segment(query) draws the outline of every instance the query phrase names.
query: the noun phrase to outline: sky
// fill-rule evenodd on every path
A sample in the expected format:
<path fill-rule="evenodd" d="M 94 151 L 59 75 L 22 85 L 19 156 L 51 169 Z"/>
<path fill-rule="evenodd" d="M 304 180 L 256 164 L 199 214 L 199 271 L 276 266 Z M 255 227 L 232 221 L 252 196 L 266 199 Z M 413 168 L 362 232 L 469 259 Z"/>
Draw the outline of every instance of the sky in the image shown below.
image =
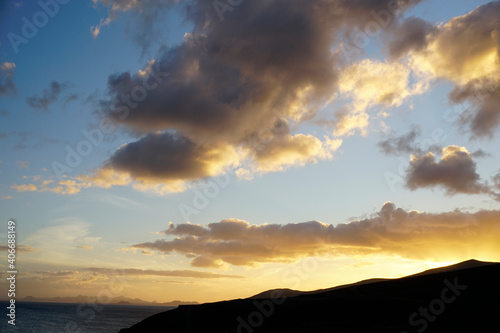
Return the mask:
<path fill-rule="evenodd" d="M 0 9 L 0 218 L 1 275 L 7 271 L 7 221 L 16 220 L 18 297 L 98 296 L 124 296 L 159 302 L 176 300 L 206 302 L 245 297 L 273 288 L 313 290 L 375 277 L 394 278 L 465 260 L 500 261 L 500 137 L 500 1 L 459 0 L 451 2 L 420 0 L 291 1 L 287 0 L 146 1 L 128 0 L 44 0 L 1 2 Z"/>

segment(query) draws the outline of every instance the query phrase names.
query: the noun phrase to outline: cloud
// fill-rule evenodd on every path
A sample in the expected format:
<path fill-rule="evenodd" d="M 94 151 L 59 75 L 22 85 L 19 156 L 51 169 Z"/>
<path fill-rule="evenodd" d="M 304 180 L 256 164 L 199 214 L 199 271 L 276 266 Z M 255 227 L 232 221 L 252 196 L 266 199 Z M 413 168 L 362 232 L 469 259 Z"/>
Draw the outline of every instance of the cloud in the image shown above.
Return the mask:
<path fill-rule="evenodd" d="M 36 183 L 24 184 L 20 185 L 14 184 L 10 186 L 18 192 L 36 192 L 51 192 L 60 194 L 69 195 L 79 193 L 81 189 L 90 187 L 90 183 L 86 182 L 81 182 L 76 180 L 64 179 L 60 181 L 48 180 L 43 180 L 38 176 L 32 180 Z"/>
<path fill-rule="evenodd" d="M 129 268 L 119 269 L 97 268 L 86 268 L 82 270 L 108 275 L 116 275 L 118 274 L 128 276 L 166 276 L 170 277 L 175 276 L 175 277 L 198 278 L 204 279 L 223 278 L 245 278 L 242 276 L 236 275 L 220 274 L 209 272 L 198 271 L 188 270 L 149 270 Z"/>
<path fill-rule="evenodd" d="M 10 186 L 18 192 L 32 192 L 37 191 L 37 186 L 33 184 L 24 184 L 20 185 L 14 184 Z"/>
<path fill-rule="evenodd" d="M 434 187 L 438 186 L 444 188 L 447 194 L 451 195 L 459 193 L 475 194 L 484 193 L 489 193 L 490 191 L 487 185 L 481 183 L 480 177 L 476 171 L 476 164 L 465 147 L 449 146 L 442 149 L 440 161 L 436 161 L 435 155 L 431 152 L 425 155 L 412 155 L 406 177 L 406 184 L 411 190 L 415 190 L 419 188 Z"/>
<path fill-rule="evenodd" d="M 41 109 L 45 111 L 49 111 L 48 109 L 49 105 L 55 102 L 59 97 L 62 91 L 66 89 L 69 85 L 66 83 L 60 83 L 56 81 L 50 82 L 49 89 L 44 88 L 41 96 L 32 96 L 27 98 L 27 103 L 33 108 L 37 109 Z"/>
<path fill-rule="evenodd" d="M 16 251 L 20 253 L 33 253 L 39 251 L 35 248 L 30 246 L 18 244 L 16 244 Z M 7 251 L 10 249 L 8 245 L 6 244 L 0 244 L 0 251 Z"/>
<path fill-rule="evenodd" d="M 416 77 L 412 87 L 408 86 L 412 75 L 410 68 L 402 62 L 382 62 L 378 60 L 365 59 L 360 62 L 351 65 L 342 71 L 339 81 L 339 90 L 340 94 L 352 98 L 352 104 L 347 110 L 343 109 L 337 113 L 338 120 L 335 127 L 335 134 L 339 136 L 348 135 L 353 135 L 356 129 L 364 135 L 369 124 L 370 115 L 366 112 L 371 108 L 378 105 L 387 108 L 400 106 L 404 100 L 410 96 L 423 93 L 427 89 L 425 80 Z"/>
<path fill-rule="evenodd" d="M 336 151 L 343 142 L 339 139 L 330 139 L 326 138 L 325 143 L 311 135 L 297 134 L 295 135 L 288 135 L 281 137 L 275 137 L 265 144 L 263 144 L 262 148 L 256 152 L 254 160 L 257 165 L 257 170 L 261 172 L 280 171 L 284 170 L 287 166 L 302 166 L 307 164 L 314 163 L 319 159 L 332 158 L 331 152 Z"/>
<path fill-rule="evenodd" d="M 475 257 L 494 257 L 500 250 L 498 221 L 500 217 L 500 211 L 481 211 L 474 213 L 468 213 L 457 210 L 438 214 L 404 210 L 389 202 L 384 205 L 379 212 L 366 219 L 335 225 L 331 225 L 315 221 L 298 223 L 253 225 L 243 220 L 231 219 L 209 224 L 205 226 L 186 223 L 177 225 L 170 223 L 169 228 L 163 232 L 168 239 L 164 239 L 133 245 L 132 248 L 156 251 L 163 253 L 181 253 L 193 259 L 191 265 L 205 267 L 219 267 L 221 262 L 233 265 L 250 265 L 273 262 L 292 262 L 308 256 L 352 256 L 382 254 L 393 255 L 412 259 L 431 260 L 439 256 L 443 260 L 454 260 Z"/>
<path fill-rule="evenodd" d="M 427 45 L 427 40 L 429 36 L 437 32 L 438 28 L 431 24 L 419 18 L 414 17 L 410 17 L 405 20 L 397 27 L 391 30 L 391 39 L 389 45 L 389 53 L 392 58 L 398 58 L 410 52 L 417 52 L 423 50 Z"/>
<path fill-rule="evenodd" d="M 177 0 L 148 0 L 144 1 L 132 0 L 93 0 L 94 5 L 100 4 L 108 8 L 108 16 L 100 20 L 100 22 L 90 28 L 91 33 L 94 38 L 98 37 L 104 27 L 110 25 L 115 20 L 124 12 L 131 12 L 136 21 L 135 24 L 129 24 L 128 30 L 135 42 L 142 46 L 143 52 L 152 46 L 155 41 L 158 41 L 161 35 L 161 29 L 157 26 L 158 22 L 164 19 L 168 9 L 172 8 L 174 4 L 180 2 Z"/>
<path fill-rule="evenodd" d="M 468 126 L 473 135 L 480 137 L 488 137 L 493 138 L 495 131 L 500 124 L 500 77 L 498 81 L 490 80 L 474 80 L 463 86 L 455 88 L 450 94 L 450 98 L 452 102 L 457 103 L 468 102 L 472 104 L 472 108 L 463 113 L 459 121 L 460 124 Z"/>
<path fill-rule="evenodd" d="M 82 270 L 65 270 L 61 271 L 43 271 L 25 272 L 23 279 L 27 286 L 35 285 L 36 286 L 40 285 L 40 281 L 43 281 L 44 287 L 46 289 L 50 289 L 51 287 L 55 287 L 54 292 L 59 292 L 65 288 L 71 289 L 76 287 L 81 288 L 89 288 L 93 287 L 101 281 L 104 282 L 108 282 L 106 277 Z"/>
<path fill-rule="evenodd" d="M 73 195 L 79 193 L 83 189 L 91 187 L 96 187 L 109 188 L 111 183 L 114 185 L 123 185 L 125 184 L 114 183 L 112 177 L 103 171 L 101 175 L 95 176 L 92 180 L 87 176 L 76 177 L 75 179 L 63 178 L 62 180 L 44 179 L 40 176 L 36 176 L 32 178 L 33 183 L 20 185 L 14 184 L 10 187 L 14 189 L 18 192 L 28 192 L 26 191 L 35 192 L 50 192 L 65 195 Z M 101 179 L 106 176 L 106 183 Z M 23 179 L 27 179 L 28 177 L 24 175 Z"/>
<path fill-rule="evenodd" d="M 14 63 L 8 62 L 3 62 L 5 63 L 0 63 L 0 97 L 7 94 L 11 93 L 13 94 L 17 92 L 16 86 L 13 80 L 14 72 L 14 70 L 16 66 Z"/>
<path fill-rule="evenodd" d="M 87 255 L 84 251 L 77 249 L 76 244 L 84 244 L 88 246 L 95 246 L 99 241 L 101 237 L 91 236 L 90 232 L 91 224 L 78 218 L 72 217 L 56 219 L 51 225 L 41 228 L 32 233 L 25 238 L 25 243 L 38 249 L 37 255 L 33 255 L 32 260 L 44 264 L 53 264 L 58 265 L 62 262 L 77 262 Z"/>
<path fill-rule="evenodd" d="M 492 137 L 496 128 L 500 125 L 500 64 L 500 22 L 497 18 L 500 14 L 500 1 L 494 1 L 478 7 L 467 14 L 453 18 L 446 23 L 431 27 L 426 23 L 414 18 L 410 18 L 403 22 L 400 29 L 389 44 L 389 48 L 394 56 L 408 56 L 413 69 L 421 71 L 429 77 L 448 80 L 455 84 L 454 90 L 450 94 L 450 100 L 454 103 L 460 103 L 467 102 L 472 104 L 472 109 L 465 113 L 461 119 L 461 123 L 469 127 L 472 134 L 479 137 L 487 136 Z"/>
<path fill-rule="evenodd" d="M 147 179 L 172 180 L 190 180 L 214 176 L 220 174 L 226 167 L 238 165 L 240 157 L 231 145 L 217 144 L 197 145 L 187 138 L 168 133 L 155 133 L 149 134 L 138 141 L 120 147 L 109 160 L 110 166 L 115 170 L 128 172 L 135 180 Z"/>
<path fill-rule="evenodd" d="M 168 282 L 160 278 L 176 277 L 183 278 L 189 282 L 184 281 L 183 283 L 194 283 L 197 281 L 210 279 L 244 279 L 246 276 L 227 274 L 220 274 L 216 273 L 192 270 L 155 270 L 128 268 L 118 269 L 112 268 L 89 267 L 67 270 L 53 270 L 24 272 L 22 279 L 27 288 L 31 287 L 35 287 L 32 291 L 36 291 L 36 287 L 42 283 L 45 289 L 51 290 L 53 287 L 52 293 L 59 293 L 63 290 L 71 291 L 75 288 L 95 289 L 96 292 L 105 288 L 110 288 L 110 283 L 114 283 L 113 287 L 118 292 L 122 286 L 128 285 L 130 281 L 149 281 L 155 277 L 160 277 L 157 282 Z"/>
<path fill-rule="evenodd" d="M 228 169 L 246 170 L 245 178 L 250 179 L 253 173 L 273 172 L 330 158 L 342 141 L 327 137 L 321 138 L 299 131 L 300 124 L 313 119 L 320 110 L 331 101 L 338 87 L 338 77 L 343 63 L 331 47 L 343 39 L 345 30 L 373 19 L 369 11 L 387 10 L 387 1 L 334 2 L 319 0 L 292 3 L 282 0 L 260 2 L 245 1 L 221 19 L 212 2 L 194 1 L 184 8 L 187 20 L 194 26 L 179 45 L 166 49 L 136 73 L 124 72 L 110 75 L 108 81 L 109 97 L 100 101 L 101 114 L 140 137 L 137 141 L 122 147 L 105 162 L 103 167 L 88 177 L 99 179 L 102 172 L 130 177 L 138 188 L 157 186 L 163 181 L 175 182 L 174 191 L 185 189 L 187 182 L 223 173 Z M 406 88 L 409 72 L 396 63 L 367 62 L 346 73 L 342 88 L 346 92 L 359 91 L 355 75 L 369 68 L 375 81 L 381 75 L 391 75 L 394 79 L 393 85 L 378 96 L 367 87 L 363 89 L 362 102 L 368 105 L 379 103 L 389 106 L 399 105 L 406 96 L 415 92 Z M 97 1 L 115 13 L 128 11 L 136 14 L 139 23 L 155 5 L 159 11 L 170 6 L 172 1 L 155 2 L 121 1 Z M 398 13 L 420 1 L 393 1 Z"/>
<path fill-rule="evenodd" d="M 46 181 L 42 182 L 42 186 L 39 189 L 40 192 L 51 192 L 60 194 L 69 195 L 75 194 L 80 192 L 82 188 L 90 187 L 88 183 L 84 183 L 73 180 L 66 179 L 55 183 L 51 180 Z M 56 184 L 55 185 L 48 186 L 50 184 Z"/>
<path fill-rule="evenodd" d="M 475 158 L 480 158 L 491 157 L 492 155 L 492 154 L 481 149 L 479 149 L 477 150 L 470 155 Z"/>
<path fill-rule="evenodd" d="M 492 177 L 493 184 L 492 187 L 493 188 L 492 193 L 493 196 L 497 198 L 495 199 L 500 202 L 500 170 L 496 175 Z"/>
<path fill-rule="evenodd" d="M 77 248 L 87 250 L 93 250 L 94 248 L 93 246 L 81 245 L 79 246 L 77 246 Z"/>
<path fill-rule="evenodd" d="M 500 172 L 496 174 L 493 178 L 494 185 L 499 191 L 500 189 Z"/>
<path fill-rule="evenodd" d="M 16 163 L 19 169 L 29 169 L 29 161 L 17 161 L 14 163 Z"/>
<path fill-rule="evenodd" d="M 428 147 L 422 147 L 422 142 L 419 138 L 421 135 L 421 131 L 419 127 L 415 126 L 407 133 L 399 136 L 391 135 L 386 139 L 378 143 L 380 150 L 386 155 L 414 154 L 421 155 L 425 153 L 425 149 L 434 153 L 440 153 L 442 149 L 436 145 L 431 145 Z M 478 156 L 485 152 L 477 151 Z"/>
<path fill-rule="evenodd" d="M 369 15 L 371 9 L 377 11 L 390 9 L 398 15 L 405 9 L 420 2 L 420 0 L 394 0 L 388 1 L 384 0 L 368 1 L 364 0 L 338 3 L 333 3 L 323 0 L 316 0 L 310 1 L 305 4 L 295 4 L 291 6 L 289 2 L 281 0 L 266 1 L 266 3 L 260 4 L 245 3 L 241 1 L 228 3 L 217 1 L 208 2 L 201 0 L 186 2 L 175 0 L 140 1 L 134 0 L 93 0 L 95 7 L 99 4 L 108 8 L 108 16 L 100 20 L 99 24 L 92 26 L 90 30 L 93 36 L 97 37 L 101 32 L 102 28 L 110 24 L 124 12 L 130 12 L 132 20 L 128 22 L 128 30 L 134 40 L 145 50 L 151 47 L 154 42 L 158 43 L 166 27 L 162 24 L 168 11 L 174 11 L 183 14 L 187 13 L 187 18 L 196 28 L 209 29 L 217 25 L 222 26 L 233 25 L 238 22 L 245 24 L 243 18 L 254 23 L 259 23 L 267 25 L 263 31 L 270 31 L 267 26 L 275 22 L 273 18 L 280 9 L 285 13 L 281 22 L 286 24 L 289 19 L 286 7 L 295 7 L 293 11 L 303 7 L 307 15 L 311 14 L 309 9 L 314 8 L 318 11 L 323 11 L 323 16 L 318 18 L 329 19 L 330 23 L 340 21 L 355 25 L 356 23 L 363 24 L 374 18 Z M 307 21 L 301 20 L 304 15 L 295 17 L 296 23 L 301 24 L 306 28 L 310 28 Z M 283 25 L 282 31 L 289 27 Z M 267 11 L 268 15 L 262 15 Z M 243 13 L 247 13 L 246 17 Z"/>

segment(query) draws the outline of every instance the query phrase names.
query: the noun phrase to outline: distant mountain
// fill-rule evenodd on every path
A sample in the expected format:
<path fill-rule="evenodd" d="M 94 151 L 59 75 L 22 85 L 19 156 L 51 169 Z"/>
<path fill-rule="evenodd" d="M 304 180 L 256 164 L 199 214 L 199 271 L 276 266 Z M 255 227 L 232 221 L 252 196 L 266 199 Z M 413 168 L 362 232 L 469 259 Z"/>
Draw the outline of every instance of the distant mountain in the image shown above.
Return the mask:
<path fill-rule="evenodd" d="M 182 305 L 175 309 L 154 315 L 127 329 L 122 329 L 119 333 L 201 332 L 242 333 L 318 333 L 328 332 L 340 333 L 377 332 L 390 333 L 475 332 L 500 333 L 500 321 L 497 316 L 500 312 L 500 263 L 489 263 L 470 260 L 454 265 L 430 270 L 417 274 L 397 279 L 373 279 L 361 281 L 357 283 L 309 292 L 286 289 L 269 290 L 246 299 L 242 299 L 195 305 Z"/>
<path fill-rule="evenodd" d="M 306 292 L 288 289 L 275 289 L 271 290 L 265 291 L 256 295 L 249 297 L 251 299 L 258 299 L 273 298 L 274 293 L 275 294 L 279 294 L 281 297 L 281 295 L 285 297 L 292 297 L 300 295 L 306 293 Z"/>
<path fill-rule="evenodd" d="M 466 269 L 473 268 L 490 265 L 498 264 L 499 263 L 489 262 L 484 262 L 472 259 L 456 264 L 432 269 L 421 272 L 410 276 L 418 276 L 430 274 L 440 273 Z"/>
<path fill-rule="evenodd" d="M 198 304 L 198 302 L 185 302 L 177 300 L 170 302 L 159 303 L 154 301 L 152 302 L 145 301 L 137 298 L 130 298 L 122 296 L 118 296 L 113 298 L 112 302 L 109 304 L 128 305 L 153 306 L 157 306 L 176 307 L 180 305 L 191 305 Z M 30 296 L 23 298 L 17 300 L 23 302 L 36 302 L 59 303 L 84 303 L 91 302 L 95 301 L 95 297 L 80 295 L 72 297 L 63 297 L 41 298 L 37 298 Z"/>

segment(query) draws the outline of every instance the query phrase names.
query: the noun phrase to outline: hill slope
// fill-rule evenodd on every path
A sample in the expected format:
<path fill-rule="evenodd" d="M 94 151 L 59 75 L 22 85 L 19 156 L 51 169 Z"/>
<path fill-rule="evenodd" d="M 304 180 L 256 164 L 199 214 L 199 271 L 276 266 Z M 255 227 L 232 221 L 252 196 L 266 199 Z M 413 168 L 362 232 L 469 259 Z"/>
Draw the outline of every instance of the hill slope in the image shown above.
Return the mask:
<path fill-rule="evenodd" d="M 177 309 L 157 314 L 127 329 L 123 329 L 119 333 L 154 332 L 219 332 L 223 333 L 294 332 L 298 333 L 331 332 L 394 332 L 398 333 L 427 332 L 500 332 L 500 322 L 497 318 L 500 311 L 500 264 L 469 261 L 458 264 L 394 280 L 375 280 L 313 292 L 307 292 L 289 297 L 282 295 L 287 290 L 281 289 L 265 292 L 248 299 L 242 299 L 206 304 L 181 306 Z"/>

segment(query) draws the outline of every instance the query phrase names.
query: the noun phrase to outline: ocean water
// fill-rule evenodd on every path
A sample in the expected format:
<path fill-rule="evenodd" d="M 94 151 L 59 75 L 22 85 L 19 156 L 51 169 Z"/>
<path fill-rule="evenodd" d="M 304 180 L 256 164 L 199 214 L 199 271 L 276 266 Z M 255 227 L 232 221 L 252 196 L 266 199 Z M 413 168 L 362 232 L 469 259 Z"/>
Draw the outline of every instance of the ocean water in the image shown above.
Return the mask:
<path fill-rule="evenodd" d="M 138 322 L 154 314 L 168 310 L 173 309 L 172 307 L 141 306 L 125 305 L 105 305 L 97 304 L 92 306 L 88 305 L 83 306 L 78 304 L 58 303 L 16 303 L 16 315 L 15 326 L 8 324 L 8 315 L 7 302 L 0 302 L 2 316 L 1 317 L 0 332 L 5 333 L 13 332 L 26 333 L 118 333 L 120 329 L 129 327 Z"/>

